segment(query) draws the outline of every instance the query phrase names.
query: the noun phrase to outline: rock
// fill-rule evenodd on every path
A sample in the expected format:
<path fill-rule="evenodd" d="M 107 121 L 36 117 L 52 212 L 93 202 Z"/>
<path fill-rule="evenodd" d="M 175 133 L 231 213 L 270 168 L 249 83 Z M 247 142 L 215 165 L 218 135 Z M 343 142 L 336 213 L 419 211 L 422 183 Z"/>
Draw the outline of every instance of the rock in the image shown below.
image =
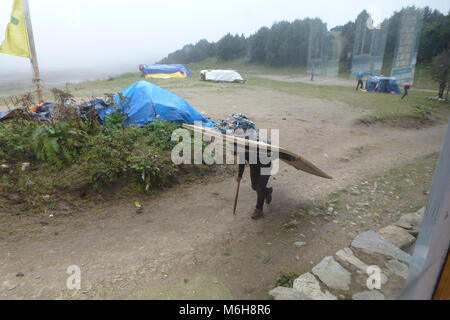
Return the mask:
<path fill-rule="evenodd" d="M 397 260 L 393 259 L 392 260 L 388 260 L 386 263 L 386 267 L 387 267 L 390 273 L 401 277 L 405 279 L 407 278 L 408 274 L 408 265 L 405 264 Z"/>
<path fill-rule="evenodd" d="M 396 259 L 409 263 L 413 257 L 391 243 L 387 241 L 375 232 L 373 230 L 369 230 L 358 235 L 352 242 L 351 246 L 358 248 L 364 249 L 382 254 L 388 256 L 390 256 Z"/>
<path fill-rule="evenodd" d="M 416 238 L 404 229 L 394 225 L 389 225 L 377 231 L 379 235 L 389 242 L 402 249 L 405 249 L 411 246 L 415 242 Z"/>
<path fill-rule="evenodd" d="M 306 245 L 306 242 L 302 242 L 298 241 L 299 242 L 295 242 L 294 245 L 298 247 L 302 247 L 302 246 Z"/>
<path fill-rule="evenodd" d="M 349 285 L 351 281 L 351 273 L 345 269 L 338 263 L 334 259 L 332 256 L 327 256 L 318 264 L 312 269 L 312 272 L 319 277 L 322 282 L 323 282 L 329 287 L 334 289 L 349 290 Z"/>
<path fill-rule="evenodd" d="M 407 230 L 408 232 L 413 234 L 417 234 L 419 229 L 422 222 L 423 217 L 420 214 L 416 213 L 409 213 L 401 216 L 400 219 L 394 224 L 397 226 Z"/>
<path fill-rule="evenodd" d="M 424 213 L 425 213 L 426 207 L 425 206 L 423 207 L 416 212 L 423 217 Z"/>
<path fill-rule="evenodd" d="M 30 165 L 31 165 L 29 162 L 25 162 L 21 164 L 21 171 L 28 171 L 30 169 Z"/>
<path fill-rule="evenodd" d="M 377 290 L 366 290 L 368 291 L 364 291 L 354 294 L 352 297 L 353 300 L 384 300 L 384 295 L 380 292 Z"/>
<path fill-rule="evenodd" d="M 400 277 L 391 277 L 390 281 L 386 284 L 382 286 L 381 287 L 380 291 L 384 294 L 385 298 L 385 300 L 396 300 L 401 299 L 401 295 L 404 289 L 406 280 Z"/>
<path fill-rule="evenodd" d="M 6 171 L 5 172 L 9 170 L 10 167 L 9 166 L 5 164 L 1 164 L 0 166 L 0 170 L 2 171 Z"/>
<path fill-rule="evenodd" d="M 296 228 L 298 223 L 296 223 L 298 222 L 294 219 L 290 221 L 285 223 L 284 226 L 284 227 L 288 229 L 291 228 Z"/>
<path fill-rule="evenodd" d="M 16 275 L 16 277 L 24 277 L 24 273 L 20 272 L 19 271 Z"/>
<path fill-rule="evenodd" d="M 350 248 L 344 248 L 343 250 L 339 250 L 336 254 L 336 256 L 345 261 L 351 264 L 365 273 L 367 272 L 368 265 L 355 256 L 354 255 Z"/>
<path fill-rule="evenodd" d="M 300 292 L 309 298 L 313 300 L 338 300 L 335 296 L 325 290 L 325 293 L 321 290 L 319 282 L 314 276 L 314 275 L 310 273 L 306 273 L 295 279 L 293 285 L 293 289 Z"/>
<path fill-rule="evenodd" d="M 271 295 L 274 299 L 275 300 L 310 300 L 312 299 L 308 297 L 302 293 L 292 288 L 283 287 L 279 286 L 269 291 L 269 295 Z"/>
<path fill-rule="evenodd" d="M 408 233 L 409 231 L 410 233 L 413 228 L 413 226 L 411 224 L 403 222 L 399 220 L 399 221 L 394 224 L 395 225 L 404 229 L 408 231 Z"/>

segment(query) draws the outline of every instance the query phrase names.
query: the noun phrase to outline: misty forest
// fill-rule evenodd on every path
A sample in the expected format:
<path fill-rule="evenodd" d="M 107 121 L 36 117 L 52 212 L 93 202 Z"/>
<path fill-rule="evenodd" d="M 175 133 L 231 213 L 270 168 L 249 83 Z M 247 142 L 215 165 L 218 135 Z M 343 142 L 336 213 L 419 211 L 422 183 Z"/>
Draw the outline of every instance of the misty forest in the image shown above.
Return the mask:
<path fill-rule="evenodd" d="M 320 18 L 308 18 L 301 20 L 296 20 L 292 22 L 283 21 L 274 23 L 270 28 L 264 26 L 250 36 L 226 34 L 218 42 L 209 42 L 204 39 L 199 41 L 195 44 L 188 44 L 181 49 L 169 54 L 166 58 L 162 59 L 161 63 L 187 63 L 198 62 L 210 57 L 216 57 L 223 61 L 227 61 L 240 58 L 244 58 L 250 62 L 270 65 L 275 67 L 288 66 L 306 66 L 307 60 L 309 28 L 313 25 L 326 25 Z M 417 64 L 431 64 L 434 57 L 449 49 L 450 43 L 450 13 L 445 14 L 427 7 L 424 10 L 424 17 L 423 26 L 421 32 Z M 351 68 L 352 54 L 355 35 L 356 20 L 348 22 L 344 25 L 334 27 L 329 31 L 338 33 L 341 40 L 341 47 L 339 59 L 340 73 L 349 73 Z M 393 15 L 383 23 L 389 22 L 389 27 L 385 50 L 385 58 L 383 68 L 384 74 L 389 75 L 398 35 L 397 31 L 403 10 L 393 12 Z M 366 19 L 370 15 L 364 10 L 358 15 L 357 19 Z"/>

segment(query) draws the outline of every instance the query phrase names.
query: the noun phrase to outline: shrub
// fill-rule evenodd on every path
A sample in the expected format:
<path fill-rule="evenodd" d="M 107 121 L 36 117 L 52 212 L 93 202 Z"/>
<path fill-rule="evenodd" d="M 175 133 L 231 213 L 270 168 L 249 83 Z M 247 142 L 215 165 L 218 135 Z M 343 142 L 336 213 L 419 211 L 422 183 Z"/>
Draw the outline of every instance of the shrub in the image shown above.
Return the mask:
<path fill-rule="evenodd" d="M 0 162 L 11 162 L 30 161 L 35 158 L 30 137 L 38 125 L 36 122 L 19 119 L 7 121 L 0 124 Z"/>
<path fill-rule="evenodd" d="M 155 121 L 148 123 L 143 127 L 144 133 L 147 137 L 147 144 L 155 146 L 167 151 L 172 149 L 176 144 L 176 142 L 171 141 L 171 136 L 173 131 L 181 126 L 176 123 L 172 123 L 164 121 Z"/>
<path fill-rule="evenodd" d="M 71 175 L 84 177 L 84 182 L 97 188 L 114 183 L 122 177 L 133 180 L 142 191 L 148 191 L 153 188 L 165 186 L 171 184 L 174 180 L 177 169 L 173 164 L 170 157 L 172 143 L 170 139 L 175 124 L 154 122 L 142 128 L 135 126 L 131 126 L 127 128 L 110 128 L 99 134 L 89 137 L 85 153 L 81 156 L 77 164 L 69 170 Z"/>
<path fill-rule="evenodd" d="M 123 122 L 128 118 L 128 114 L 126 112 L 129 106 L 130 101 L 129 97 L 124 96 L 120 93 L 118 93 L 118 102 L 116 105 L 114 98 L 110 96 L 111 107 L 112 111 L 105 115 L 104 120 L 106 130 L 113 130 L 119 128 L 123 128 L 124 126 Z"/>
<path fill-rule="evenodd" d="M 171 162 L 171 149 L 177 143 L 171 141 L 172 132 L 180 125 L 173 123 L 155 121 L 142 127 L 118 125 L 106 128 L 89 123 L 56 121 L 43 124 L 35 121 L 18 120 L 0 123 L 0 162 L 14 163 L 20 161 L 32 162 L 32 171 L 23 172 L 19 170 L 20 166 L 13 166 L 14 174 L 7 173 L 0 176 L 0 192 L 18 192 L 23 194 L 24 203 L 32 207 L 38 207 L 42 201 L 42 193 L 48 194 L 60 190 L 82 190 L 89 186 L 99 190 L 120 180 L 142 192 L 149 192 L 156 189 L 172 185 L 176 180 L 178 174 L 185 171 Z M 194 171 L 198 169 L 194 165 Z M 198 170 L 204 170 L 201 166 Z"/>
<path fill-rule="evenodd" d="M 148 145 L 144 143 L 139 143 L 135 145 L 133 150 L 127 159 L 128 169 L 129 173 L 133 176 L 138 186 L 143 186 L 143 191 L 148 192 L 151 188 L 168 186 L 174 182 L 176 172 L 178 171 L 176 166 L 172 162 L 170 158 L 170 153 L 164 151 L 156 147 Z"/>
<path fill-rule="evenodd" d="M 67 123 L 58 121 L 37 127 L 33 132 L 32 139 L 33 148 L 37 158 L 50 164 L 55 165 L 59 168 L 62 168 L 64 164 L 73 162 L 80 153 L 88 136 L 84 131 L 71 127 Z"/>

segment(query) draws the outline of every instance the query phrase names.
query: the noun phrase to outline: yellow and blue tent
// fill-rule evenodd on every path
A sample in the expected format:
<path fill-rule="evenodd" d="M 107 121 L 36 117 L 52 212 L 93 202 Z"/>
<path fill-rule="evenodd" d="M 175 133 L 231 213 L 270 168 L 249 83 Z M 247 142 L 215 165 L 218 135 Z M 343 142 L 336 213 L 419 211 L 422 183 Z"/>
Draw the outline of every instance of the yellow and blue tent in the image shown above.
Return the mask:
<path fill-rule="evenodd" d="M 145 78 L 186 78 L 190 77 L 190 72 L 185 66 L 178 64 L 152 64 L 148 65 L 142 64 L 139 65 L 139 69 L 142 73 Z"/>

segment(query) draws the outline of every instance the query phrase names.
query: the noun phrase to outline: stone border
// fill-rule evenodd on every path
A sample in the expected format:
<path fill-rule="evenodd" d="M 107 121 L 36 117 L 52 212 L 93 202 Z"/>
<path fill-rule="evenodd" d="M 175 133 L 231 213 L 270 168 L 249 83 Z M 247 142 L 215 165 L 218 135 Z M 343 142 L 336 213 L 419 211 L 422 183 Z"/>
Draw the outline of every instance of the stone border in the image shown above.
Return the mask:
<path fill-rule="evenodd" d="M 374 266 L 360 258 L 349 248 L 344 248 L 336 252 L 337 259 L 349 267 L 344 268 L 332 255 L 324 258 L 309 272 L 303 274 L 294 280 L 293 288 L 279 287 L 273 289 L 268 293 L 276 300 L 331 300 L 344 299 L 351 295 L 353 300 L 380 300 L 397 298 L 402 289 L 408 273 L 408 265 L 411 260 L 411 255 L 403 250 L 410 251 L 415 243 L 425 210 L 424 206 L 418 212 L 403 214 L 397 222 L 382 228 L 376 232 L 372 230 L 362 232 L 353 239 L 350 246 L 366 254 L 366 261 L 372 256 L 382 256 L 385 261 L 383 266 Z M 367 277 L 366 285 L 372 284 L 381 286 L 377 289 L 373 288 L 355 293 L 353 284 L 358 278 L 360 287 L 363 276 Z M 374 274 L 379 271 L 379 275 Z"/>

